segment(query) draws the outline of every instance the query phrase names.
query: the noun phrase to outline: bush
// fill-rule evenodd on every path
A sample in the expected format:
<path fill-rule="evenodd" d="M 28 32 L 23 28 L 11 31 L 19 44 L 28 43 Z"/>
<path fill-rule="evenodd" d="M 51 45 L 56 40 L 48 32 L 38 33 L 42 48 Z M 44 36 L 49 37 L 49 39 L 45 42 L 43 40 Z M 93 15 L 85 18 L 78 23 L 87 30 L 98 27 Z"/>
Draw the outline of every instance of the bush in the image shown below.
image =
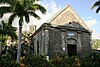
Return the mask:
<path fill-rule="evenodd" d="M 80 67 L 80 60 L 76 57 L 75 56 L 69 57 L 66 55 L 55 55 L 52 59 L 52 64 L 56 65 L 54 66 L 57 67 Z"/>
<path fill-rule="evenodd" d="M 0 67 L 19 67 L 19 64 L 17 63 L 16 62 L 13 58 L 12 56 L 7 54 L 8 55 L 4 54 L 6 55 L 2 55 L 0 58 Z"/>
<path fill-rule="evenodd" d="M 20 63 L 26 66 L 27 67 L 54 67 L 52 63 L 50 62 L 52 61 L 48 61 L 47 62 L 46 57 L 47 56 L 41 55 L 42 56 L 36 55 L 32 56 L 28 56 L 24 57 L 26 56 L 21 57 L 21 59 Z"/>
<path fill-rule="evenodd" d="M 0 58 L 0 67 L 99 67 L 100 65 L 100 54 L 95 51 L 94 51 L 89 55 L 81 58 L 81 59 L 75 56 L 69 57 L 67 55 L 57 54 L 50 58 L 50 60 L 46 60 L 46 56 L 44 54 L 40 55 L 36 54 L 35 56 L 32 52 L 32 51 L 25 48 L 22 48 L 23 50 L 26 49 L 24 53 L 20 58 L 20 63 L 18 63 L 20 64 L 16 63 L 16 51 L 15 47 L 11 46 L 9 49 L 8 51 L 7 49 L 7 53 L 2 55 Z"/>
<path fill-rule="evenodd" d="M 8 47 L 9 48 L 5 51 L 4 55 L 3 53 L 1 57 L 0 55 L 0 67 L 19 67 L 19 65 L 20 64 L 16 63 L 15 59 L 16 61 L 16 50 L 14 46 L 12 46 Z"/>
<path fill-rule="evenodd" d="M 82 57 L 81 63 L 81 67 L 100 67 L 100 54 L 95 51 L 94 50 L 91 54 L 83 58 Z"/>

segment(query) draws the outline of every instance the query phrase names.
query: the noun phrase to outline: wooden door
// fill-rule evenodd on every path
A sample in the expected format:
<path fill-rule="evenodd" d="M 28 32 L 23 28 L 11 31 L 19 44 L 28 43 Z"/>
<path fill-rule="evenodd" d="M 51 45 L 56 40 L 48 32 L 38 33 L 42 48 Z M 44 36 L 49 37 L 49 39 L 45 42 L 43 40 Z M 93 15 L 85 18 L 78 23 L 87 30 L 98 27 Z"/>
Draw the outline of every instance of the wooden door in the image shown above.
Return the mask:
<path fill-rule="evenodd" d="M 75 44 L 69 44 L 67 45 L 68 53 L 69 57 L 74 56 L 76 56 L 77 52 L 77 49 Z"/>

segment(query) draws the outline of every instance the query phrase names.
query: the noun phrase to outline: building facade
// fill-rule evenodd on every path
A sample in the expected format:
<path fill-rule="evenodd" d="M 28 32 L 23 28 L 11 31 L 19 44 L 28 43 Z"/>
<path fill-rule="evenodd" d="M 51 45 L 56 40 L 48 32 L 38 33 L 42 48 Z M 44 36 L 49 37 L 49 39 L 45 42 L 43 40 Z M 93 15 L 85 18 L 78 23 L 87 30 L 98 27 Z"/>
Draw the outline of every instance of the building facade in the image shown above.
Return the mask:
<path fill-rule="evenodd" d="M 33 48 L 34 54 L 38 53 L 40 55 L 43 53 L 48 56 L 52 56 L 58 53 L 62 54 L 66 54 L 70 56 L 74 55 L 83 56 L 91 52 L 91 31 L 82 20 L 74 11 L 70 6 L 66 6 L 51 18 L 47 21 L 47 23 L 42 24 L 40 28 L 36 30 L 34 34 L 32 36 L 32 42 L 31 40 L 34 50 Z"/>

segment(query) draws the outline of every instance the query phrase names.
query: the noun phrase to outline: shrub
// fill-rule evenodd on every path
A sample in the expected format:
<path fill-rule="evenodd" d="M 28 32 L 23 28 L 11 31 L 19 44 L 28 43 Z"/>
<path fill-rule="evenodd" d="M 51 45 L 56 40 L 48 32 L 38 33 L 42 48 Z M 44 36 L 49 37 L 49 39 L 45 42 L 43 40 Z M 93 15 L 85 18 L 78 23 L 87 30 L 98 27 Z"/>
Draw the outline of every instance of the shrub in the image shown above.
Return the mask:
<path fill-rule="evenodd" d="M 9 55 L 7 54 L 3 55 L 0 57 L 0 67 L 19 67 L 19 64 L 17 63 L 16 62 L 12 57 L 9 53 Z"/>
<path fill-rule="evenodd" d="M 69 57 L 66 55 L 55 55 L 52 59 L 52 64 L 53 64 L 57 67 L 80 67 L 80 60 L 76 57 L 75 56 Z"/>
<path fill-rule="evenodd" d="M 99 67 L 100 65 L 100 54 L 95 51 L 94 50 L 91 54 L 81 59 L 81 67 Z"/>

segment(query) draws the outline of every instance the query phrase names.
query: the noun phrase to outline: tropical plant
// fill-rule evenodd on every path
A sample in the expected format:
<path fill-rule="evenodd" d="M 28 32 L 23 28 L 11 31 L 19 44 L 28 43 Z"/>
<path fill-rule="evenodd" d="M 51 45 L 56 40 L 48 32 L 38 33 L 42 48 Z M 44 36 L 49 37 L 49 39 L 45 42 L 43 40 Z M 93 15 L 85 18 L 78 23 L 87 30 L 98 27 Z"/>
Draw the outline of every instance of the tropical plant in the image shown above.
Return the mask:
<path fill-rule="evenodd" d="M 0 52 L 1 50 L 2 52 L 1 48 L 3 45 L 6 46 L 5 41 L 6 39 L 7 41 L 7 37 L 10 36 L 12 40 L 17 40 L 17 35 L 16 34 L 17 28 L 10 25 L 7 24 L 9 23 L 4 23 L 4 21 L 2 21 L 0 25 L 0 42 L 1 40 L 0 48 Z M 1 55 L 1 52 L 0 53 Z"/>
<path fill-rule="evenodd" d="M 7 0 L 3 1 L 5 0 L 0 0 L 1 3 L 6 3 L 10 5 L 8 6 L 4 6 L 0 7 L 0 14 L 9 13 L 9 12 L 13 14 L 9 17 L 9 24 L 13 24 L 12 23 L 14 19 L 14 18 L 18 17 L 19 19 L 19 32 L 18 36 L 19 34 L 18 39 L 18 52 L 17 57 L 17 61 L 18 63 L 21 55 L 21 44 L 22 30 L 22 26 L 24 22 L 23 20 L 25 17 L 25 20 L 28 24 L 29 20 L 29 17 L 30 15 L 38 19 L 40 19 L 40 18 L 35 12 L 38 10 L 42 12 L 44 15 L 46 11 L 44 7 L 36 3 L 37 2 L 40 0 Z"/>
<path fill-rule="evenodd" d="M 2 21 L 0 27 L 0 35 L 5 36 L 10 36 L 12 40 L 17 40 L 17 35 L 16 34 L 17 28 L 12 26 L 7 23 L 4 23 L 4 21 Z"/>
<path fill-rule="evenodd" d="M 100 46 L 100 40 L 98 39 L 94 39 L 92 40 L 93 44 L 93 49 L 98 49 Z"/>
<path fill-rule="evenodd" d="M 19 65 L 20 64 L 16 63 L 15 58 L 16 60 L 16 49 L 15 48 L 17 47 L 13 46 L 10 46 L 10 47 L 7 53 L 2 55 L 1 57 L 0 55 L 0 67 L 19 67 Z"/>
<path fill-rule="evenodd" d="M 99 12 L 100 8 L 100 0 L 99 0 L 95 2 L 91 9 L 95 9 L 93 8 L 97 7 L 96 12 L 97 14 Z"/>

